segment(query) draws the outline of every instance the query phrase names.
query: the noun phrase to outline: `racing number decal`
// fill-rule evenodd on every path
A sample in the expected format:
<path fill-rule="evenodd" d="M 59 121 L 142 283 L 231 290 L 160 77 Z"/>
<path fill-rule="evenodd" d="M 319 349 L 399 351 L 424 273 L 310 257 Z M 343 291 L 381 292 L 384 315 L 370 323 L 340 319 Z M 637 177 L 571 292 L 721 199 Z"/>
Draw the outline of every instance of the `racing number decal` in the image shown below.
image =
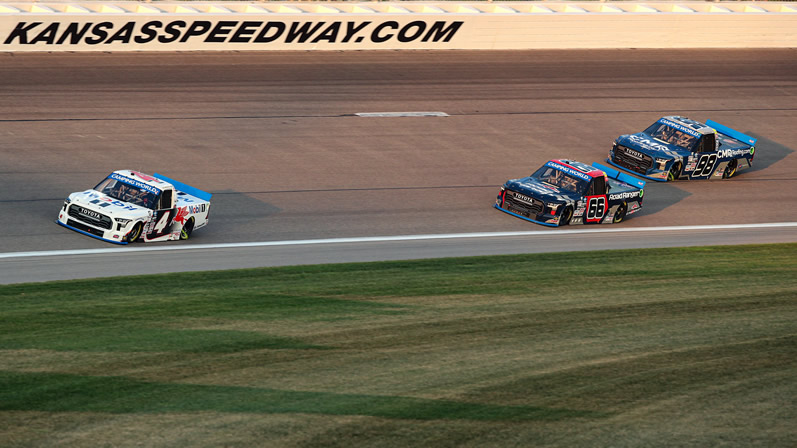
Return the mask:
<path fill-rule="evenodd" d="M 169 215 L 168 213 L 164 213 L 155 225 L 154 229 L 153 229 L 155 233 L 162 234 L 164 229 L 165 229 L 169 222 Z"/>
<path fill-rule="evenodd" d="M 587 222 L 599 222 L 604 217 L 606 210 L 606 196 L 593 196 L 585 198 L 589 201 L 588 202 L 585 220 Z"/>
<path fill-rule="evenodd" d="M 172 221 L 175 215 L 176 209 L 165 209 L 156 211 L 150 223 L 148 230 L 147 237 L 151 239 L 162 236 L 170 232 Z"/>
<path fill-rule="evenodd" d="M 692 173 L 692 178 L 699 177 L 705 177 L 710 175 L 713 170 L 717 160 L 717 154 L 706 154 L 701 156 L 695 168 Z"/>

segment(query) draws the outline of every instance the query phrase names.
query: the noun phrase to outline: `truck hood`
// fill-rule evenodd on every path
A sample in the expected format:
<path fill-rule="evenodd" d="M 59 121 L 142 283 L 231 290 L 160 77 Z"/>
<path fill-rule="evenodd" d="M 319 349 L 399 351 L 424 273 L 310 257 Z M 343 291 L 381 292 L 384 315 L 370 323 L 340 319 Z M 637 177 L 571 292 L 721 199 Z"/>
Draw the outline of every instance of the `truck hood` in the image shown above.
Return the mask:
<path fill-rule="evenodd" d="M 555 203 L 560 204 L 571 203 L 581 198 L 578 194 L 563 190 L 541 182 L 534 178 L 529 177 L 510 180 L 505 183 L 505 188 L 528 196 L 542 201 L 548 203 Z"/>
<path fill-rule="evenodd" d="M 103 214 L 114 218 L 135 219 L 140 217 L 147 216 L 151 213 L 151 210 L 126 202 L 115 199 L 108 196 L 95 190 L 86 190 L 88 191 L 72 193 L 68 196 L 71 203 Z"/>
<path fill-rule="evenodd" d="M 655 139 L 651 136 L 642 132 L 636 134 L 622 135 L 615 141 L 618 144 L 656 158 L 677 159 L 690 155 L 690 151 L 681 148 L 675 145 L 668 144 Z"/>

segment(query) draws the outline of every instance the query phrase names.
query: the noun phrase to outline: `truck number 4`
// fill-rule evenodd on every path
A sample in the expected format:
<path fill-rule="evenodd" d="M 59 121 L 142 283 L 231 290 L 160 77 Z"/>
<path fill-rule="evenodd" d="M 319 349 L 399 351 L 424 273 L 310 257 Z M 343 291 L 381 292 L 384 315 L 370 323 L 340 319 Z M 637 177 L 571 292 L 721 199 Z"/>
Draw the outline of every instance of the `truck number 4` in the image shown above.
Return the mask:
<path fill-rule="evenodd" d="M 154 238 L 159 237 L 169 232 L 169 225 L 171 224 L 175 209 L 167 210 L 157 211 L 152 221 L 148 224 L 147 233 L 148 238 Z"/>
<path fill-rule="evenodd" d="M 169 223 L 171 215 L 170 211 L 169 212 L 163 213 L 153 229 L 156 234 L 160 234 L 164 233 L 164 230 Z"/>

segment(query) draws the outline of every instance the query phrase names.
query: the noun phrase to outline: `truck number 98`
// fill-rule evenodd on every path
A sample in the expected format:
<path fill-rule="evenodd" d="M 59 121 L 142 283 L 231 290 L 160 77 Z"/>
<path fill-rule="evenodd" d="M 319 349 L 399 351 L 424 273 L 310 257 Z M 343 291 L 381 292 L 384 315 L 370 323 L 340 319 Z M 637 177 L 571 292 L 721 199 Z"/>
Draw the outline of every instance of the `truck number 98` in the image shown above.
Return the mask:
<path fill-rule="evenodd" d="M 716 163 L 717 159 L 717 154 L 711 154 L 709 155 L 702 155 L 699 160 L 692 174 L 693 177 L 701 177 L 708 176 L 712 171 Z"/>

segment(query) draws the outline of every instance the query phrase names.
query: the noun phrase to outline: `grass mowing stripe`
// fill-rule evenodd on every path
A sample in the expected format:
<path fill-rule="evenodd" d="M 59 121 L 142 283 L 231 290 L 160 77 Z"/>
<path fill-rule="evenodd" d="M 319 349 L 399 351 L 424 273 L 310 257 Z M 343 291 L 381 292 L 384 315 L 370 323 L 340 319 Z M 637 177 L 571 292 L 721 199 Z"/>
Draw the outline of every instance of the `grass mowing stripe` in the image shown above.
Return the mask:
<path fill-rule="evenodd" d="M 133 434 L 145 445 L 262 445 L 265 439 L 278 446 L 401 446 L 421 444 L 526 446 L 667 445 L 789 446 L 797 437 L 793 424 L 797 413 L 789 398 L 797 395 L 797 244 L 587 252 L 273 268 L 0 286 L 0 413 L 2 438 L 37 444 L 90 443 L 125 445 L 119 434 Z M 177 419 L 193 412 L 182 428 L 152 432 L 166 416 Z M 135 427 L 109 415 L 136 415 Z M 221 427 L 210 439 L 200 428 Z M 43 432 L 53 420 L 65 426 Z M 233 425 L 224 415 L 239 415 Z"/>
<path fill-rule="evenodd" d="M 211 411 L 253 413 L 313 413 L 333 415 L 363 415 L 388 418 L 408 419 L 525 420 L 557 420 L 582 417 L 605 418 L 605 413 L 523 406 L 505 406 L 442 400 L 431 400 L 418 398 L 308 392 L 252 388 L 197 385 L 148 383 L 121 377 L 95 377 L 74 375 L 33 373 L 23 374 L 0 371 L 0 410 L 24 411 L 69 412 L 146 413 Z"/>

